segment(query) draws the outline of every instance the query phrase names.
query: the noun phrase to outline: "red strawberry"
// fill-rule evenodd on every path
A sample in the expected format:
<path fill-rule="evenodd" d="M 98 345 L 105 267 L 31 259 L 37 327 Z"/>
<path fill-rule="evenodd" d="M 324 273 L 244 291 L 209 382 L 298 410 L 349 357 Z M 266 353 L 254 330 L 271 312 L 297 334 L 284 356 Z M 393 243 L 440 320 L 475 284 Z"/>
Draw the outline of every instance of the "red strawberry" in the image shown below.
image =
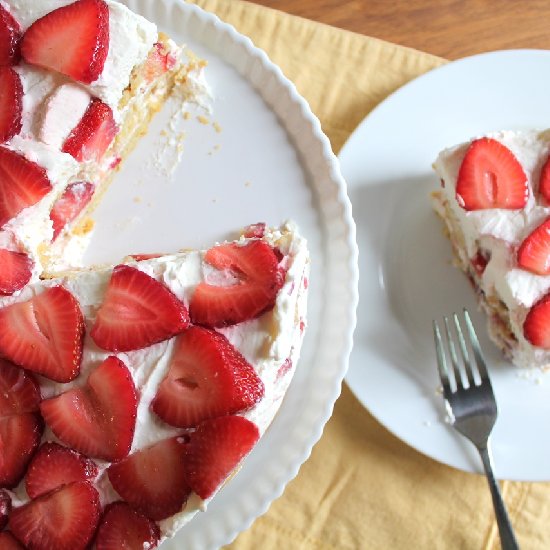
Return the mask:
<path fill-rule="evenodd" d="M 24 34 L 21 44 L 21 52 L 24 59 L 29 63 L 57 71 L 81 82 L 89 84 L 97 80 L 103 70 L 109 47 L 109 8 L 103 0 L 78 0 L 72 4 L 56 9 L 33 23 Z"/>
<path fill-rule="evenodd" d="M 20 78 L 17 72 L 10 67 L 4 66 L 0 66 L 0 143 L 7 142 L 21 131 L 22 125 L 22 119 L 23 89 Z"/>
<path fill-rule="evenodd" d="M 284 281 L 284 276 L 278 265 L 278 259 L 272 248 L 263 241 L 252 241 L 244 245 L 226 244 L 211 248 L 205 255 L 206 262 L 221 270 L 229 270 L 239 281 L 228 286 L 215 286 L 205 282 L 200 283 L 193 294 L 190 304 L 190 315 L 193 323 L 214 327 L 219 327 L 234 324 L 254 318 L 274 306 L 276 297 Z"/>
<path fill-rule="evenodd" d="M 192 490 L 203 499 L 211 497 L 218 488 L 237 467 L 243 459 L 251 450 L 259 439 L 259 431 L 256 425 L 243 417 L 237 416 L 226 416 L 208 420 L 199 425 L 196 431 L 191 434 L 189 443 L 187 444 L 184 468 L 186 478 Z"/>
<path fill-rule="evenodd" d="M 92 481 L 98 476 L 98 469 L 95 463 L 78 452 L 53 442 L 49 442 L 42 445 L 34 456 L 29 465 L 26 476 L 25 483 L 27 493 L 32 499 L 67 484 L 78 481 Z"/>
<path fill-rule="evenodd" d="M 12 251 L 5 249 L 0 249 L 0 295 L 11 295 L 17 291 L 22 289 L 29 281 L 32 274 L 33 262 L 26 254 Z"/>
<path fill-rule="evenodd" d="M 53 224 L 53 239 L 54 241 L 68 223 L 72 222 L 81 212 L 85 206 L 89 203 L 95 190 L 94 184 L 84 181 L 82 182 L 75 182 L 69 185 L 60 197 L 55 202 L 50 213 L 50 218 Z"/>
<path fill-rule="evenodd" d="M 21 30 L 19 25 L 10 13 L 0 4 L 0 65 L 14 65 L 20 60 L 20 48 Z"/>
<path fill-rule="evenodd" d="M 546 205 L 550 205 L 550 155 L 546 161 L 542 168 L 540 177 L 539 186 L 539 193 L 543 198 Z"/>
<path fill-rule="evenodd" d="M 170 338 L 187 328 L 189 321 L 187 309 L 166 286 L 138 269 L 125 265 L 118 265 L 114 269 L 102 304 L 97 313 L 96 320 L 90 334 L 92 338 L 100 348 L 110 351 L 126 351 L 139 349 Z"/>
<path fill-rule="evenodd" d="M 3 550 L 25 550 L 24 548 L 10 532 L 6 531 L 0 533 L 0 548 Z"/>
<path fill-rule="evenodd" d="M 119 460 L 127 456 L 131 446 L 135 428 L 137 405 L 137 392 L 128 369 L 118 357 L 110 356 L 98 367 L 93 371 L 84 387 L 71 389 L 55 397 L 42 402 L 40 408 L 44 419 L 55 435 L 64 443 L 85 455 L 111 461 Z"/>
<path fill-rule="evenodd" d="M 180 427 L 192 427 L 206 419 L 238 412 L 250 408 L 264 396 L 264 386 L 254 369 L 223 335 L 212 330 L 200 327 L 191 327 L 177 338 L 175 347 L 168 373 L 159 386 L 157 393 L 151 405 L 153 411 L 162 419 L 169 424 Z"/>
<path fill-rule="evenodd" d="M 495 208 L 510 209 L 520 209 L 524 207 L 527 201 L 529 193 L 526 176 L 521 165 L 511 151 L 497 140 L 489 138 L 482 138 L 472 142 L 467 151 L 459 170 L 456 191 L 456 197 L 460 206 L 466 210 L 474 210 Z"/>
<path fill-rule="evenodd" d="M 150 549 L 156 548 L 160 539 L 160 531 L 157 525 L 147 517 L 134 510 L 127 504 L 123 502 L 116 502 L 107 506 L 103 515 L 95 541 L 95 550 L 141 550 L 145 548 Z"/>
<path fill-rule="evenodd" d="M 23 156 L 4 147 L 0 146 L 0 180 L 2 184 L 0 188 L 0 227 L 4 226 L 7 222 L 16 216 L 24 209 L 35 204 L 51 190 L 51 184 L 44 168 L 28 160 Z"/>
<path fill-rule="evenodd" d="M 9 522 L 9 528 L 17 538 L 30 549 L 49 550 L 82 550 L 87 547 L 94 533 L 99 520 L 100 512 L 99 493 L 89 482 L 76 482 L 59 488 L 55 491 L 39 497 L 12 511 Z"/>
<path fill-rule="evenodd" d="M 532 306 L 525 319 L 523 326 L 524 336 L 532 345 L 546 349 L 550 349 L 550 293 L 548 293 Z"/>
<path fill-rule="evenodd" d="M 71 293 L 61 286 L 50 287 L 28 301 L 16 303 L 0 309 L 0 354 L 16 364 L 59 382 L 68 382 L 79 375 L 82 352 L 82 342 L 84 330 L 84 321 L 78 302 Z"/>
<path fill-rule="evenodd" d="M 130 255 L 130 258 L 134 259 L 136 261 L 143 261 L 160 257 L 164 254 L 154 253 L 147 253 L 145 254 L 134 254 Z"/>
<path fill-rule="evenodd" d="M 110 145 L 118 131 L 111 108 L 99 99 L 93 99 L 81 120 L 68 136 L 63 146 L 62 151 L 71 155 L 79 162 L 90 161 L 99 161 Z"/>
<path fill-rule="evenodd" d="M 164 45 L 161 43 L 156 43 L 150 51 L 144 65 L 143 72 L 146 82 L 152 82 L 164 74 L 170 69 L 174 67 L 176 60 L 173 55 L 165 51 Z"/>
<path fill-rule="evenodd" d="M 266 223 L 260 222 L 253 224 L 249 225 L 244 228 L 243 235 L 246 238 L 261 238 L 265 235 L 266 227 Z"/>
<path fill-rule="evenodd" d="M 16 486 L 24 474 L 31 457 L 40 442 L 43 428 L 43 424 L 37 412 L 41 398 L 38 384 L 30 374 L 4 360 L 0 360 L 0 486 L 10 488 Z"/>
<path fill-rule="evenodd" d="M 517 261 L 519 266 L 528 271 L 541 275 L 546 275 L 550 274 L 550 218 L 549 218 L 532 231 L 524 240 L 519 247 L 517 254 Z"/>
<path fill-rule="evenodd" d="M 12 505 L 11 498 L 8 492 L 4 490 L 0 490 L 0 531 L 4 529 L 8 522 L 9 514 L 11 513 Z M 5 548 L 1 545 L 0 543 L 0 548 Z"/>
<path fill-rule="evenodd" d="M 39 445 L 43 430 L 43 424 L 38 413 L 23 414 L 0 418 L 0 487 L 11 488 L 15 487 L 24 475 L 27 466 L 35 450 Z"/>
<path fill-rule="evenodd" d="M 108 468 L 108 477 L 113 487 L 122 498 L 134 508 L 154 520 L 160 520 L 168 517 L 180 511 L 186 502 L 190 492 L 183 471 L 183 464 L 186 443 L 181 436 L 160 441 L 152 446 L 141 450 L 114 464 Z"/>
<path fill-rule="evenodd" d="M 29 413 L 38 412 L 41 399 L 40 389 L 37 382 L 31 374 L 0 358 L 0 418 Z"/>

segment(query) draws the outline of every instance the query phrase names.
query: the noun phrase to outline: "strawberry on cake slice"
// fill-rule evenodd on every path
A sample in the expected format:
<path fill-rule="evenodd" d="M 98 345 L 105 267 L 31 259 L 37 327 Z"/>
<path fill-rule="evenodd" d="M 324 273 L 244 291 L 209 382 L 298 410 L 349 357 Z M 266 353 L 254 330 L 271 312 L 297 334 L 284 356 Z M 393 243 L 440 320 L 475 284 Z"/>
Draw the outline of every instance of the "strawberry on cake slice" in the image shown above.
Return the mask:
<path fill-rule="evenodd" d="M 11 257 L 6 264 L 11 267 L 0 274 L 2 295 L 18 293 L 28 282 L 37 280 L 45 271 L 54 272 L 57 265 L 80 266 L 82 251 L 72 246 L 70 258 L 65 252 L 76 232 L 82 239 L 81 248 L 85 245 L 84 235 L 89 234 L 92 225 L 86 217 L 98 202 L 119 166 L 144 134 L 151 119 L 174 90 L 179 90 L 183 102 L 199 89 L 203 65 L 184 56 L 181 48 L 166 36 L 159 34 L 155 25 L 114 0 L 5 0 L 0 5 L 0 182 L 0 254 Z"/>
<path fill-rule="evenodd" d="M 488 316 L 489 333 L 494 341 L 518 367 L 550 368 L 550 133 L 536 130 L 518 132 L 504 131 L 481 137 L 441 152 L 433 166 L 441 182 L 441 188 L 433 194 L 434 207 L 446 224 L 447 233 L 451 241 L 457 265 L 466 273 L 475 289 L 480 303 Z"/>
<path fill-rule="evenodd" d="M 119 266 L 86 268 L 27 285 L 18 295 L 0 298 L 0 449 L 0 520 L 7 526 L 4 543 L 38 549 L 86 549 L 93 540 L 97 549 L 152 547 L 172 536 L 202 509 L 235 472 L 265 432 L 277 412 L 294 373 L 305 329 L 309 260 L 306 244 L 292 223 L 275 230 L 260 224 L 246 229 L 237 241 L 221 243 L 205 251 L 187 251 L 165 256 L 128 256 Z"/>

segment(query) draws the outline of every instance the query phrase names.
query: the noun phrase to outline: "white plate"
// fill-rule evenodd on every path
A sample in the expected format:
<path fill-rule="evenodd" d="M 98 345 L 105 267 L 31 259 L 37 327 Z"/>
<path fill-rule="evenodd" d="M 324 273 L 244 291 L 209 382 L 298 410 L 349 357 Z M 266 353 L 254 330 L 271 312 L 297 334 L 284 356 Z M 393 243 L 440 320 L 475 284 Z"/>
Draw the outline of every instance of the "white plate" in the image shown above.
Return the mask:
<path fill-rule="evenodd" d="M 331 413 L 347 368 L 357 300 L 357 261 L 354 225 L 338 162 L 309 107 L 275 65 L 247 39 L 214 16 L 178 0 L 126 0 L 127 6 L 156 23 L 178 43 L 185 43 L 197 54 L 208 61 L 207 77 L 214 94 L 214 114 L 209 118 L 222 128 L 218 134 L 212 124 L 205 125 L 192 118 L 185 123 L 184 155 L 172 179 L 162 175 L 151 161 L 162 127 L 168 123 L 166 111 L 156 117 L 147 136 L 129 158 L 96 212 L 97 228 L 87 258 L 89 262 L 115 262 L 129 253 L 178 250 L 184 247 L 207 247 L 220 240 L 234 237 L 239 227 L 262 220 L 274 226 L 291 217 L 308 239 L 312 260 L 308 314 L 309 323 L 301 359 L 293 382 L 273 424 L 244 464 L 240 472 L 220 491 L 205 513 L 198 514 L 174 539 L 162 545 L 163 550 L 195 548 L 201 550 L 225 545 L 268 508 L 309 455 Z"/>
<path fill-rule="evenodd" d="M 499 478 L 521 480 L 550 480 L 550 375 L 519 371 L 504 360 L 487 336 L 485 320 L 476 310 L 473 292 L 465 277 L 451 265 L 450 245 L 442 233 L 442 225 L 431 210 L 428 194 L 439 184 L 430 166 L 441 149 L 493 130 L 550 127 L 550 109 L 547 91 L 550 85 L 550 51 L 521 50 L 494 52 L 459 60 L 427 73 L 398 90 L 367 116 L 344 146 L 339 156 L 353 206 L 360 254 L 360 300 L 355 343 L 346 380 L 354 393 L 376 418 L 398 437 L 426 455 L 465 471 L 480 472 L 481 466 L 472 446 L 447 425 L 441 396 L 435 392 L 438 387 L 431 322 L 465 306 L 471 311 L 489 362 L 500 413 L 492 438 L 496 473 Z"/>

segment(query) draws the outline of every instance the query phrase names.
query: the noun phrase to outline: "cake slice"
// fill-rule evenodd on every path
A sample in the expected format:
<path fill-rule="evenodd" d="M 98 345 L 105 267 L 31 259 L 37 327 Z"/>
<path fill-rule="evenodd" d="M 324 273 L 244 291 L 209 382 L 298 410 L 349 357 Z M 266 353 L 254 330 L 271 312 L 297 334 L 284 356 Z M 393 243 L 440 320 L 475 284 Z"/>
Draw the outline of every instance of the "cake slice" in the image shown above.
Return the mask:
<path fill-rule="evenodd" d="M 134 545 L 155 544 L 172 535 L 200 511 L 234 472 L 264 433 L 280 406 L 296 367 L 305 327 L 309 261 L 306 244 L 293 225 L 269 230 L 262 224 L 248 228 L 237 241 L 219 244 L 206 251 L 187 251 L 159 257 L 131 256 L 115 267 L 90 268 L 28 285 L 18 296 L 3 297 L 0 312 L 0 445 L 11 450 L 0 464 L 0 487 L 11 502 L 7 528 L 24 545 L 34 548 L 84 548 L 96 536 L 96 548 L 124 547 L 120 539 L 130 532 Z M 70 509 L 72 514 L 58 515 L 61 509 Z"/>
<path fill-rule="evenodd" d="M 0 5 L 0 34 L 8 38 L 0 42 L 0 57 L 6 59 L 6 64 L 0 67 L 0 173 L 4 182 L 0 194 L 0 247 L 5 251 L 29 257 L 27 280 L 35 280 L 45 271 L 54 272 L 59 264 L 78 266 L 83 249 L 73 246 L 68 253 L 67 246 L 76 233 L 80 235 L 91 231 L 91 223 L 82 221 L 100 199 L 120 164 L 147 130 L 148 123 L 175 88 L 180 90 L 182 103 L 199 89 L 203 64 L 187 58 L 179 47 L 165 35 L 159 34 L 155 25 L 114 0 L 7 0 Z M 5 294 L 20 291 L 21 281 L 17 279 Z"/>
<path fill-rule="evenodd" d="M 550 367 L 550 186 L 550 133 L 533 130 L 516 132 L 504 131 L 477 138 L 441 152 L 433 166 L 441 182 L 441 188 L 432 194 L 435 209 L 445 223 L 457 266 L 468 276 L 488 317 L 489 333 L 499 348 L 519 367 L 538 367 L 544 369 Z"/>

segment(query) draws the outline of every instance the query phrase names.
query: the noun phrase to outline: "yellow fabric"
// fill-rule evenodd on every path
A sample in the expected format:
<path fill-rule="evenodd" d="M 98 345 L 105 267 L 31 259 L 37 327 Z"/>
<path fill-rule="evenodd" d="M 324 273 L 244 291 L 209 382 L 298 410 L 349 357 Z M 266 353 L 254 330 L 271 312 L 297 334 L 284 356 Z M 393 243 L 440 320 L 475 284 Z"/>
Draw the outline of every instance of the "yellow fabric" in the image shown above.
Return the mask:
<path fill-rule="evenodd" d="M 484 477 L 464 473 L 440 464 L 418 453 L 384 429 L 359 403 L 344 384 L 333 414 L 310 458 L 265 515 L 259 518 L 227 548 L 234 550 L 329 549 L 496 549 L 500 546 L 489 493 Z M 309 103 L 337 152 L 357 125 L 380 101 L 411 79 L 443 63 L 442 58 L 298 18 L 239 0 L 193 0 L 199 5 L 229 23 L 263 49 L 293 82 Z M 550 549 L 550 483 L 505 482 L 501 487 L 522 549 Z"/>

